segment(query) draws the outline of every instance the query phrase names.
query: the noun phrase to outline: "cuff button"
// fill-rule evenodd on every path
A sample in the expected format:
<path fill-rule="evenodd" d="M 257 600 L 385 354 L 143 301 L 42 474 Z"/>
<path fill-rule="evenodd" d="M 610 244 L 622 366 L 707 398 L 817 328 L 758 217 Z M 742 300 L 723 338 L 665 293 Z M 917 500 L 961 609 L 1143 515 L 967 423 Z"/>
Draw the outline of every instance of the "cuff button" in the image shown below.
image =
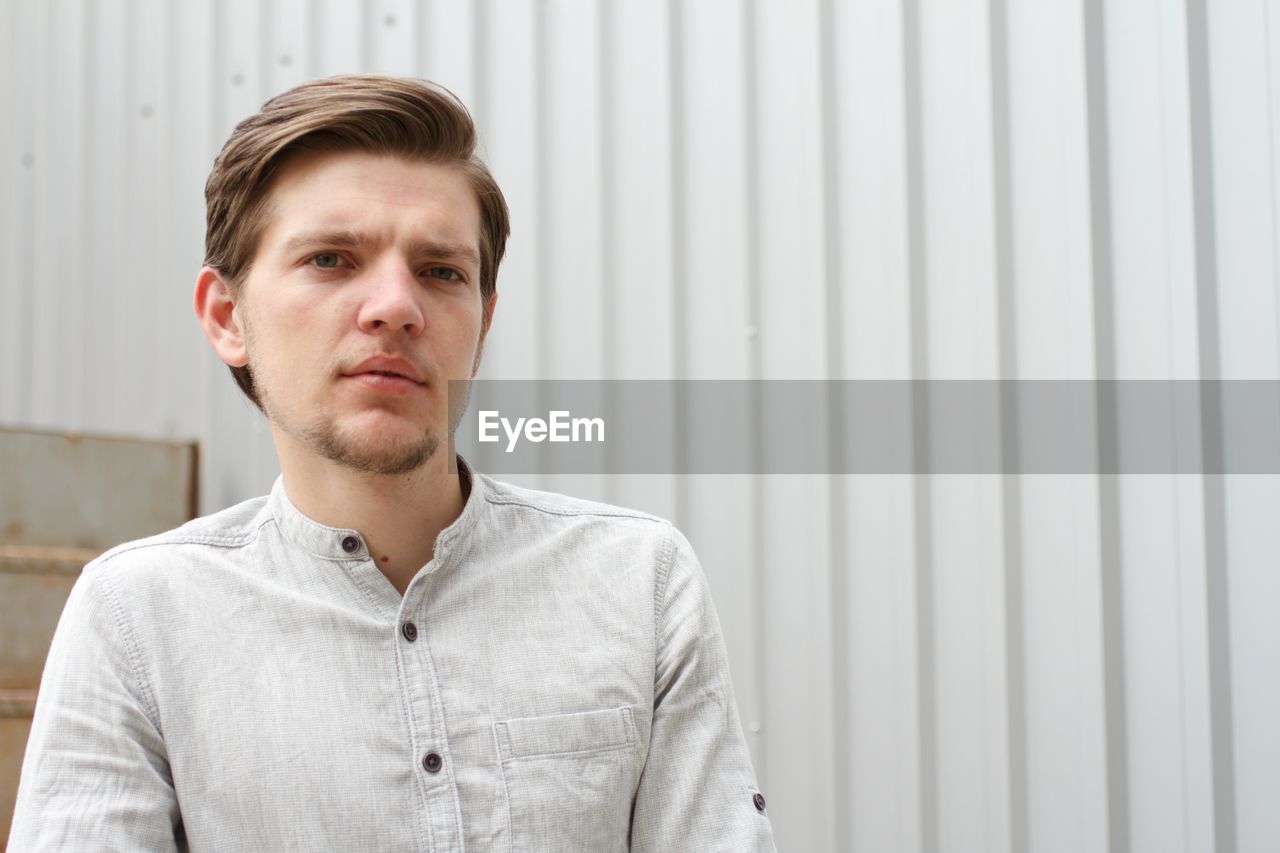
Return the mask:
<path fill-rule="evenodd" d="M 757 811 L 764 812 L 766 804 L 764 796 L 758 792 L 753 795 L 753 802 Z"/>

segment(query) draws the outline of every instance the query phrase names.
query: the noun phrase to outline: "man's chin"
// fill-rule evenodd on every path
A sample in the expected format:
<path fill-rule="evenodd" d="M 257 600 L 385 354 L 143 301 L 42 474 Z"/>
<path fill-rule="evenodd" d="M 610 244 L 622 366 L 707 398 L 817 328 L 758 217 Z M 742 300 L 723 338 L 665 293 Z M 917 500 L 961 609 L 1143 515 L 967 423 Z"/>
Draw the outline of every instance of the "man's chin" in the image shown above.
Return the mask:
<path fill-rule="evenodd" d="M 445 443 L 435 434 L 419 435 L 413 440 L 390 441 L 384 438 L 380 441 L 367 433 L 359 438 L 350 438 L 321 431 L 309 434 L 307 443 L 321 456 L 332 462 L 362 473 L 391 476 L 406 474 L 419 469 L 435 458 Z"/>

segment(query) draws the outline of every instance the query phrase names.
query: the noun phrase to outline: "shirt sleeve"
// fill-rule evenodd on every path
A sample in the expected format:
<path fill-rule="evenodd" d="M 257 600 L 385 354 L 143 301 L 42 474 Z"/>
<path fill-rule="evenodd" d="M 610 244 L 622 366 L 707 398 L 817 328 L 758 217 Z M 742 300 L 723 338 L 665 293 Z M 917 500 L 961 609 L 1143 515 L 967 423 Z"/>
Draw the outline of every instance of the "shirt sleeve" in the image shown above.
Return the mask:
<path fill-rule="evenodd" d="M 116 850 L 177 850 L 180 831 L 180 815 L 153 699 L 139 676 L 140 659 L 124 620 L 125 614 L 100 571 L 91 564 L 76 582 L 58 624 L 44 670 L 21 775 L 8 849 L 12 851 Z"/>
<path fill-rule="evenodd" d="M 632 850 L 638 853 L 672 853 L 676 851 L 767 853 L 775 850 L 771 826 L 755 776 L 739 720 L 722 633 L 703 572 L 686 539 L 676 530 L 666 576 L 658 577 L 654 711 L 648 754 L 637 792 L 632 822 Z"/>

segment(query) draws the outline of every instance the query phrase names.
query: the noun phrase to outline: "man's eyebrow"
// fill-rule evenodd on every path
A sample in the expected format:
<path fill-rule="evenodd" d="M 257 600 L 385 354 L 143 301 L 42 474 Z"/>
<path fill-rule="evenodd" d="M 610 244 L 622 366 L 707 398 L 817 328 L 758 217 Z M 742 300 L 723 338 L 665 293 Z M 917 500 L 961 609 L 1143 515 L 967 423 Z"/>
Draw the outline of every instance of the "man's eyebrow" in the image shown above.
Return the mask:
<path fill-rule="evenodd" d="M 478 266 L 482 263 L 478 252 L 473 246 L 463 243 L 456 243 L 428 240 L 423 241 L 416 241 L 411 244 L 411 254 L 458 261 L 468 261 Z"/>
<path fill-rule="evenodd" d="M 288 253 L 308 247 L 321 246 L 356 247 L 368 245 L 373 242 L 369 236 L 357 231 L 346 229 L 334 229 L 303 232 L 294 235 L 283 243 L 283 250 Z"/>
<path fill-rule="evenodd" d="M 283 243 L 283 253 L 288 254 L 311 247 L 321 247 L 358 248 L 373 245 L 377 242 L 371 235 L 353 229 L 336 229 L 297 233 Z M 450 260 L 470 261 L 478 266 L 482 262 L 478 251 L 469 244 L 426 239 L 413 241 L 410 245 L 410 254 Z"/>

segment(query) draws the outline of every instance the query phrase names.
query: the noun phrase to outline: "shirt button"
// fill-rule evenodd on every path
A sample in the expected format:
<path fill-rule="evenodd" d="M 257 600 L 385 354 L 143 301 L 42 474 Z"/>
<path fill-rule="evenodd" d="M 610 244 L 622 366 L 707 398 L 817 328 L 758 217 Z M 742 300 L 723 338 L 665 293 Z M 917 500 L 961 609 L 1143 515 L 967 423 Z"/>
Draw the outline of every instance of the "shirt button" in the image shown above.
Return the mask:
<path fill-rule="evenodd" d="M 341 545 L 344 551 L 349 554 L 356 552 L 360 548 L 360 543 L 357 537 L 348 535 L 341 540 Z"/>
<path fill-rule="evenodd" d="M 425 756 L 422 763 L 426 771 L 433 774 L 439 772 L 443 764 L 442 759 L 437 753 L 431 752 Z"/>
<path fill-rule="evenodd" d="M 409 642 L 415 642 L 418 635 L 418 631 L 415 624 L 411 622 L 405 622 L 402 626 L 402 636 Z"/>
<path fill-rule="evenodd" d="M 753 802 L 757 810 L 761 812 L 765 811 L 765 797 L 760 793 L 758 792 L 753 795 Z"/>

